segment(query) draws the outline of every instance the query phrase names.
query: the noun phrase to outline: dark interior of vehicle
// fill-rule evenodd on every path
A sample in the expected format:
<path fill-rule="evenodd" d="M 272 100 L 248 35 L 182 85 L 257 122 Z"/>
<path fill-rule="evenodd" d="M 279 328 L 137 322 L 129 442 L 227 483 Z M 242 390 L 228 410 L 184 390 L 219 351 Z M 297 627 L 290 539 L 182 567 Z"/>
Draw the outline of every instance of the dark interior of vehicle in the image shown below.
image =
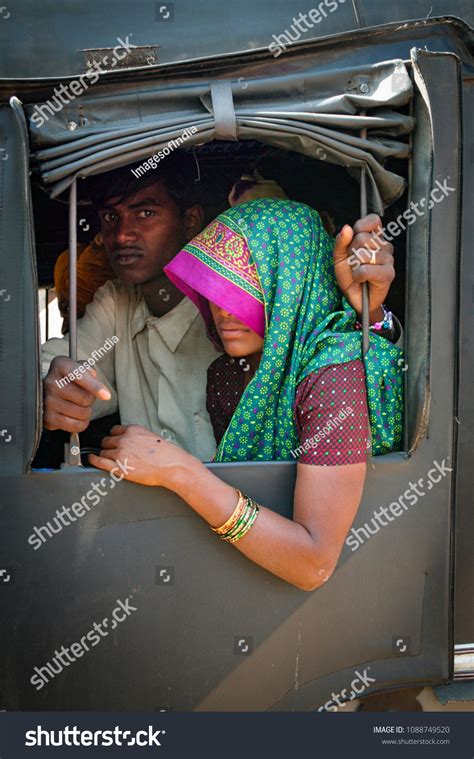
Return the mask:
<path fill-rule="evenodd" d="M 337 233 L 345 223 L 353 224 L 360 216 L 360 196 L 359 183 L 345 168 L 314 159 L 295 152 L 287 151 L 255 141 L 241 141 L 237 142 L 213 141 L 192 149 L 196 163 L 196 179 L 202 190 L 202 199 L 207 223 L 228 206 L 228 195 L 232 186 L 242 175 L 255 169 L 267 179 L 275 179 L 291 199 L 306 203 L 320 211 L 327 228 L 334 227 Z M 68 247 L 68 206 L 66 193 L 59 200 L 51 200 L 34 177 L 32 187 L 39 287 L 53 287 L 54 264 L 60 253 Z M 58 468 L 64 459 L 64 444 L 69 438 L 69 434 L 59 431 L 44 431 L 32 468 Z M 395 241 L 396 278 L 391 288 L 387 305 L 404 324 L 406 235 L 402 233 Z M 78 243 L 89 243 L 99 230 L 98 216 L 90 205 L 85 203 L 81 180 L 78 184 L 78 220 L 77 235 Z M 119 414 L 93 421 L 80 437 L 83 463 L 87 465 L 87 453 L 98 448 L 102 436 L 107 435 L 111 426 L 119 422 Z M 388 209 L 382 221 L 384 226 L 406 210 L 406 194 Z M 387 161 L 386 167 L 407 179 L 408 162 L 392 159 Z"/>

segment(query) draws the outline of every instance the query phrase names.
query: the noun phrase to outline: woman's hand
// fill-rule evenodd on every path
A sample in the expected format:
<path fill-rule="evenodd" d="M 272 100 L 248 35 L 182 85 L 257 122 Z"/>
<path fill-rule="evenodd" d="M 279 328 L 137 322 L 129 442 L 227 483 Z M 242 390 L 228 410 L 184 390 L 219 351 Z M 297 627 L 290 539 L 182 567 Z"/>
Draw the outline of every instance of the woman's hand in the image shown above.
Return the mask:
<path fill-rule="evenodd" d="M 356 222 L 353 228 L 346 224 L 337 237 L 333 255 L 336 276 L 340 290 L 362 320 L 362 290 L 361 283 L 368 282 L 370 319 L 371 324 L 384 318 L 383 306 L 395 275 L 394 262 L 394 247 L 384 236 L 381 219 L 376 214 L 371 214 Z"/>
<path fill-rule="evenodd" d="M 92 465 L 109 472 L 116 468 L 118 460 L 127 465 L 124 479 L 150 486 L 161 486 L 175 491 L 184 470 L 191 469 L 196 461 L 192 456 L 176 445 L 167 441 L 158 435 L 138 425 L 116 425 L 111 430 L 110 436 L 103 438 L 100 456 L 89 454 L 89 460 Z"/>

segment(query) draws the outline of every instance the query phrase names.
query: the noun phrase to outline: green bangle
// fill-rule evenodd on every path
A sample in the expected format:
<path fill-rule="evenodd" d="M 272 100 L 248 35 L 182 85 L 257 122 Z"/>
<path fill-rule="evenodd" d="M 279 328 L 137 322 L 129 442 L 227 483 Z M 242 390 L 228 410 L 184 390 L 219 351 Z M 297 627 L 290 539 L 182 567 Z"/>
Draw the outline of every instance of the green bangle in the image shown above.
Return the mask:
<path fill-rule="evenodd" d="M 247 498 L 247 503 L 245 508 L 241 516 L 235 525 L 229 530 L 225 533 L 220 536 L 224 539 L 228 539 L 232 537 L 239 532 L 248 520 L 252 510 Z"/>
<path fill-rule="evenodd" d="M 250 529 L 255 521 L 259 511 L 258 505 L 254 502 L 252 513 L 247 523 L 237 535 L 228 540 L 228 542 L 233 543 L 235 542 L 245 535 Z"/>

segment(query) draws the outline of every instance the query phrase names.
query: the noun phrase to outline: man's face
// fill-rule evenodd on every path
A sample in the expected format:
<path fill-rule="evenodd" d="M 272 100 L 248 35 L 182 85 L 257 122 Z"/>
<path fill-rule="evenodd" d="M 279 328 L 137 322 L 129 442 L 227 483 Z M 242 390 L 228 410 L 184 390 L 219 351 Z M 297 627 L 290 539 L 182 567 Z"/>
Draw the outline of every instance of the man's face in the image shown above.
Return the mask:
<path fill-rule="evenodd" d="M 189 211 L 182 213 L 169 194 L 165 185 L 160 181 L 152 185 L 141 189 L 134 194 L 118 202 L 119 198 L 112 197 L 106 200 L 104 206 L 98 209 L 101 222 L 101 233 L 112 267 L 120 279 L 127 284 L 144 284 L 155 279 L 161 274 L 164 267 L 199 229 L 193 227 L 193 213 Z"/>

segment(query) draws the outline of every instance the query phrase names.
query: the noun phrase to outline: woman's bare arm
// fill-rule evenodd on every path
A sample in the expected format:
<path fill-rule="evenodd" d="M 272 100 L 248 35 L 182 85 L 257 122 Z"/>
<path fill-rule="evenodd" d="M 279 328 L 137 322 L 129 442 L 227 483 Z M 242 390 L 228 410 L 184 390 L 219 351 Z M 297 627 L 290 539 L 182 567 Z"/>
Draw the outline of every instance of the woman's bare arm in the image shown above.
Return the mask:
<path fill-rule="evenodd" d="M 294 500 L 293 521 L 260 504 L 259 515 L 250 530 L 233 545 L 251 560 L 288 582 L 304 590 L 312 591 L 328 580 L 335 568 L 345 540 L 360 504 L 367 465 L 361 464 L 322 467 L 298 463 Z M 237 503 L 236 490 L 222 481 L 203 466 L 199 461 L 192 471 L 183 475 L 182 481 L 173 488 L 192 508 L 214 527 L 224 523 L 232 513 Z"/>
<path fill-rule="evenodd" d="M 366 463 L 334 466 L 297 465 L 293 520 L 287 519 L 261 504 L 258 516 L 250 530 L 239 540 L 232 545 L 253 561 L 279 577 L 303 590 L 314 590 L 325 582 L 333 572 L 361 500 L 366 470 Z M 212 526 L 219 526 L 228 520 L 237 505 L 237 491 L 208 470 L 201 462 L 172 444 L 158 438 L 153 433 L 136 426 L 114 428 L 113 435 L 104 439 L 100 457 L 90 455 L 90 461 L 94 466 L 111 471 L 118 459 L 123 462 L 126 458 L 133 470 L 127 475 L 127 479 L 147 485 L 159 485 L 172 490 Z"/>

